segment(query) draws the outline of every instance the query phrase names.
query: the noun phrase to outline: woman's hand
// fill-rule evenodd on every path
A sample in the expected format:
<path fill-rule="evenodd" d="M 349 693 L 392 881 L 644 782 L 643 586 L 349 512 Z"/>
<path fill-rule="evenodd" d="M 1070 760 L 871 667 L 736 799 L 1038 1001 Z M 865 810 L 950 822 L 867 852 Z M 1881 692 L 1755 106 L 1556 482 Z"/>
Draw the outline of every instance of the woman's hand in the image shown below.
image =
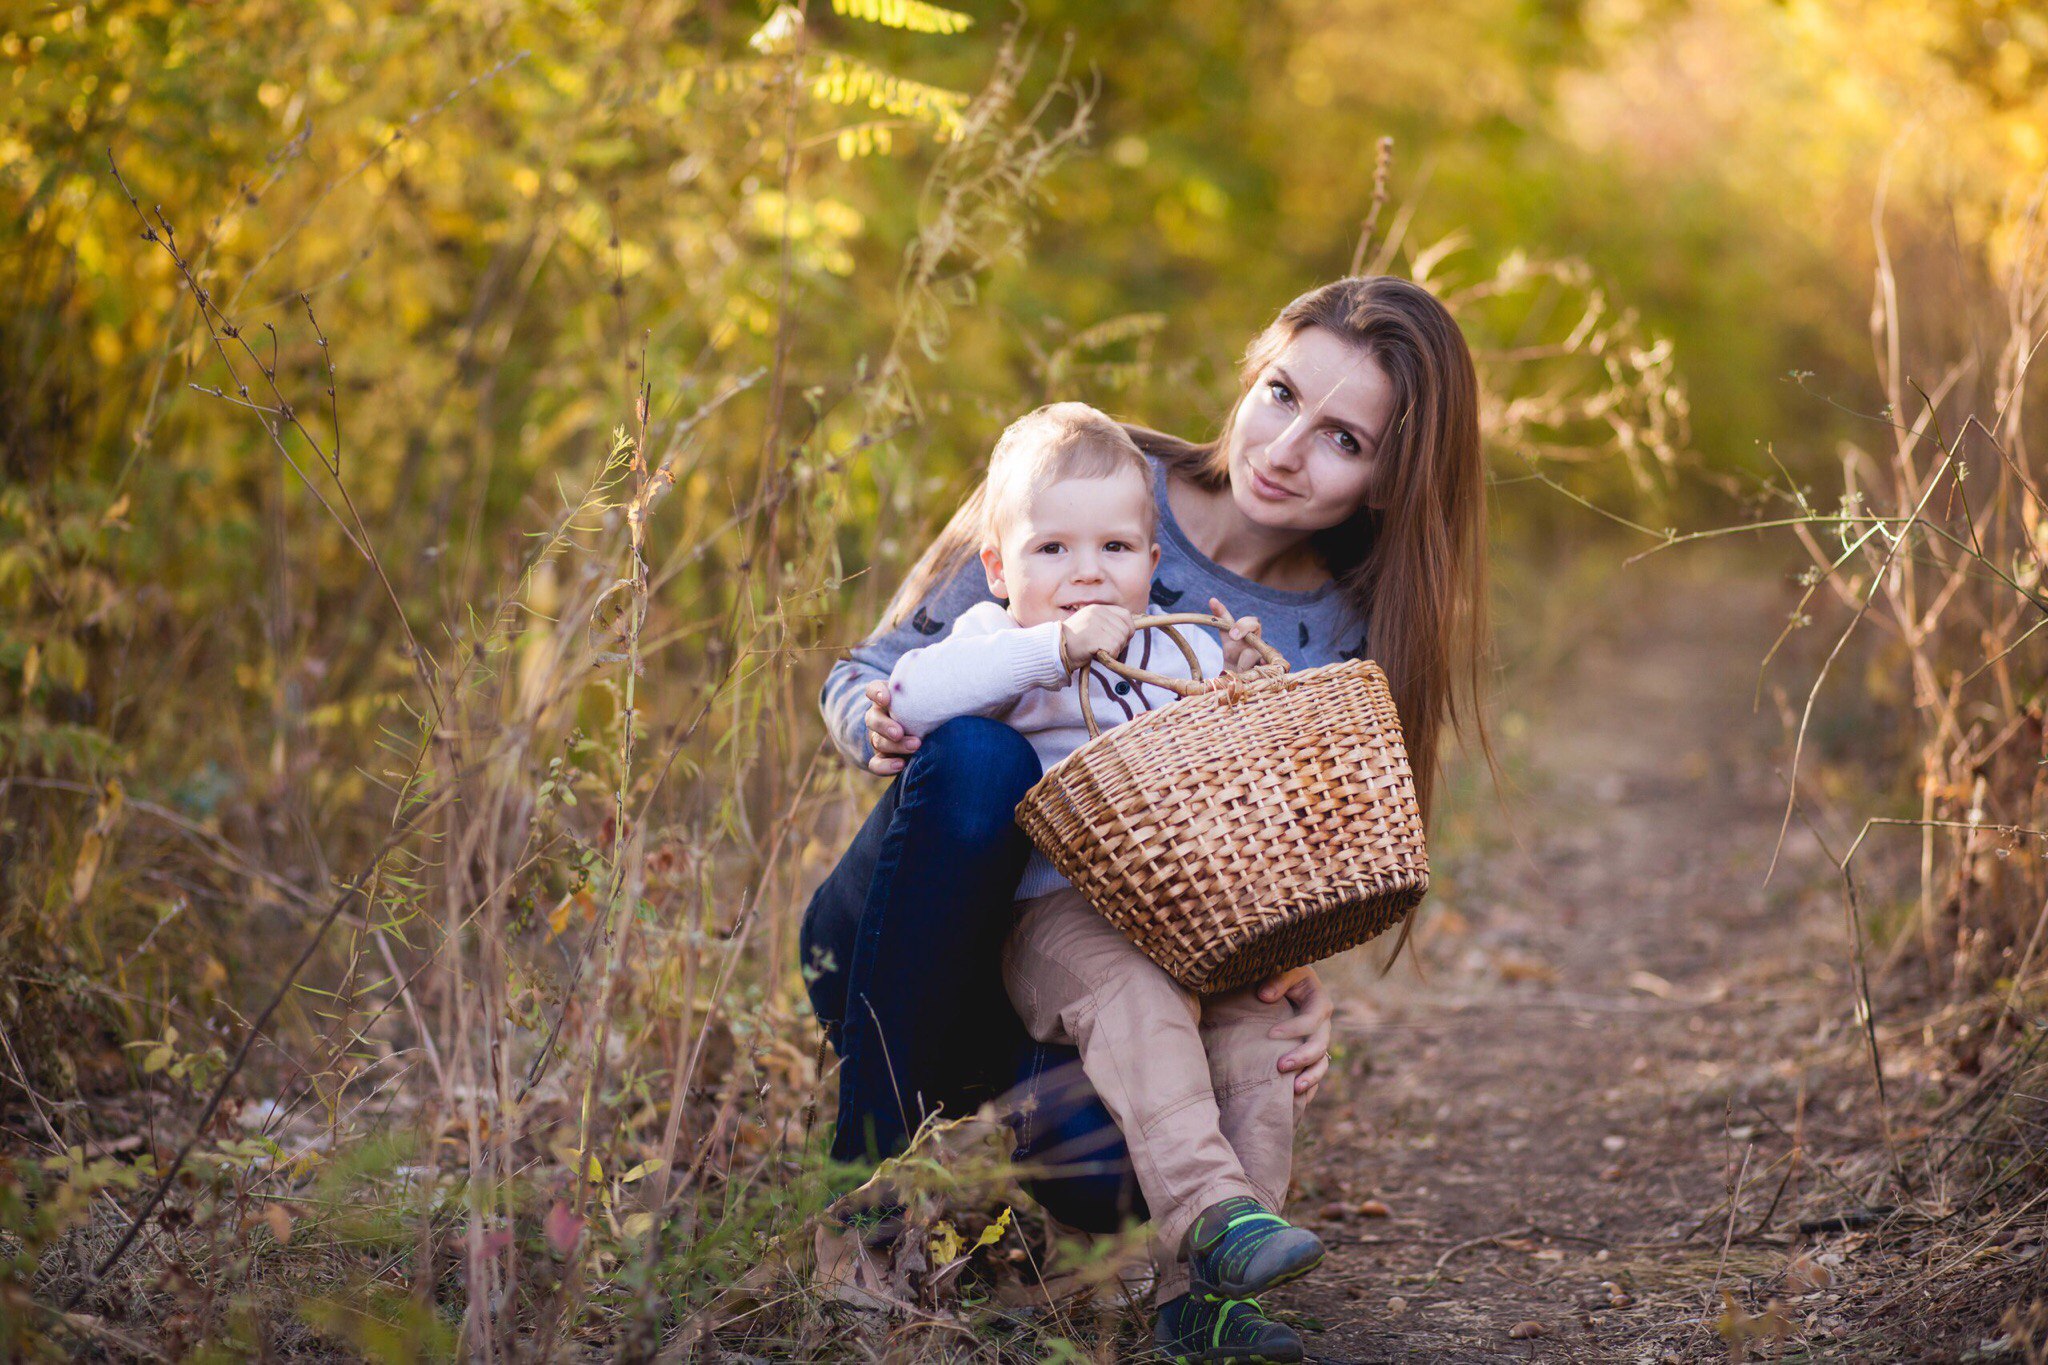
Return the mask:
<path fill-rule="evenodd" d="M 864 690 L 871 704 L 865 719 L 869 740 L 875 753 L 866 766 L 877 775 L 889 776 L 902 772 L 910 755 L 919 747 L 920 740 L 915 736 L 908 735 L 903 726 L 891 716 L 889 685 L 884 678 L 868 683 Z"/>
<path fill-rule="evenodd" d="M 1264 657 L 1251 641 L 1262 640 L 1261 624 L 1256 616 L 1235 617 L 1218 598 L 1209 599 L 1210 612 L 1225 623 L 1227 630 L 1224 646 L 1227 672 L 1244 673 L 1264 663 Z"/>
<path fill-rule="evenodd" d="M 1302 1043 L 1279 1060 L 1278 1071 L 1295 1072 L 1294 1091 L 1297 1102 L 1303 1104 L 1311 1100 L 1328 1072 L 1334 1003 L 1312 968 L 1306 966 L 1275 974 L 1259 985 L 1257 994 L 1264 1003 L 1276 1003 L 1284 997 L 1294 1006 L 1297 1014 L 1270 1029 L 1269 1037 L 1277 1039 L 1300 1038 Z"/>

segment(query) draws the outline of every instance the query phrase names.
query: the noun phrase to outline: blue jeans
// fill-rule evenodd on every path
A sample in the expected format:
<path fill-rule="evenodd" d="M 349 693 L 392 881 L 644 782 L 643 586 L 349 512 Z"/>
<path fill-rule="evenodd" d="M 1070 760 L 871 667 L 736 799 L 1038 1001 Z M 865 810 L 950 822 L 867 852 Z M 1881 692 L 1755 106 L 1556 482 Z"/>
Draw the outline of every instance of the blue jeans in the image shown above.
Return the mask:
<path fill-rule="evenodd" d="M 1038 758 L 1023 737 L 999 722 L 968 716 L 947 723 L 928 735 L 805 909 L 799 948 L 812 1004 L 840 1061 L 840 1100 L 832 1153 L 840 1161 L 878 1160 L 901 1151 L 919 1122 L 929 1113 L 965 1114 L 1004 1093 L 1020 1135 L 1019 1158 L 1052 1162 L 1059 1172 L 1034 1183 L 1034 1194 L 1062 1221 L 1093 1230 L 1112 1230 L 1127 1216 L 1143 1216 L 1125 1149 L 1108 1112 L 1079 1075 L 1077 1052 L 1036 1043 L 1026 1035 L 1001 985 L 1001 949 L 1012 923 L 1013 893 L 1030 849 L 1014 818 L 1015 805 L 1042 774 Z"/>

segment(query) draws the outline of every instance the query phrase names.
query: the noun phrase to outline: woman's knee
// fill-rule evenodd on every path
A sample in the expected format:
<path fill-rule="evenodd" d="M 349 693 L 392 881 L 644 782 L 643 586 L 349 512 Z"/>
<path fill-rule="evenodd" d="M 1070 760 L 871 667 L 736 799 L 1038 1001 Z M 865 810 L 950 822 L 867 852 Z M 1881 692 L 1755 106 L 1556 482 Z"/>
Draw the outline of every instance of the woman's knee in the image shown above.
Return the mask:
<path fill-rule="evenodd" d="M 1022 837 L 1015 825 L 1015 806 L 1042 775 L 1042 766 L 1027 740 L 1006 724 L 980 717 L 959 717 L 940 726 L 924 739 L 905 771 L 906 795 L 915 790 L 918 819 L 926 829 L 950 841 L 971 847 L 1003 843 Z"/>

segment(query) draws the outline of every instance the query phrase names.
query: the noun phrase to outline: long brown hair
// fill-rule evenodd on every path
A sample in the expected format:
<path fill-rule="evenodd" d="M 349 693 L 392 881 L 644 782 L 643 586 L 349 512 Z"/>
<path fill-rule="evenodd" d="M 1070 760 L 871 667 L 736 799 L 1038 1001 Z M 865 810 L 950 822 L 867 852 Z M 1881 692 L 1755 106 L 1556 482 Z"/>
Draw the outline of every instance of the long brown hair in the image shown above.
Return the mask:
<path fill-rule="evenodd" d="M 1198 444 L 1142 427 L 1126 427 L 1141 450 L 1162 460 L 1171 473 L 1213 493 L 1228 486 L 1228 445 L 1241 400 L 1290 340 L 1309 327 L 1322 327 L 1359 348 L 1379 365 L 1393 387 L 1393 417 L 1381 440 L 1389 481 L 1383 508 L 1362 507 L 1342 524 L 1314 534 L 1311 542 L 1356 614 L 1367 623 L 1368 653 L 1387 673 L 1402 724 L 1424 819 L 1434 810 L 1443 729 L 1468 725 L 1491 757 L 1476 699 L 1488 641 L 1484 547 L 1485 488 L 1475 367 L 1461 329 L 1441 303 L 1421 285 L 1384 275 L 1339 279 L 1291 301 L 1247 349 L 1240 371 L 1240 395 L 1216 440 Z M 980 543 L 985 491 L 978 487 L 919 561 L 892 602 L 886 619 L 892 624 L 906 617 L 937 583 L 952 575 Z"/>

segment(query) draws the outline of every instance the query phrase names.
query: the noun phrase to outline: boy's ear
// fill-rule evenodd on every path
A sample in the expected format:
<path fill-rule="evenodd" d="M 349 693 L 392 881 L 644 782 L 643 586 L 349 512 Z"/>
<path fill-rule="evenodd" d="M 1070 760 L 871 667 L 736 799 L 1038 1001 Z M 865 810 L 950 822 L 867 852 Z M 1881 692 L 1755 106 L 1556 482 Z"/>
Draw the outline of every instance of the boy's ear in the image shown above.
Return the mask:
<path fill-rule="evenodd" d="M 1150 558 L 1152 570 L 1156 572 L 1156 569 L 1161 556 L 1160 547 L 1155 539 L 1151 546 Z"/>
<path fill-rule="evenodd" d="M 986 546 L 979 553 L 991 594 L 998 599 L 1007 599 L 1009 595 L 1005 583 L 1004 568 L 999 549 L 994 546 Z"/>

